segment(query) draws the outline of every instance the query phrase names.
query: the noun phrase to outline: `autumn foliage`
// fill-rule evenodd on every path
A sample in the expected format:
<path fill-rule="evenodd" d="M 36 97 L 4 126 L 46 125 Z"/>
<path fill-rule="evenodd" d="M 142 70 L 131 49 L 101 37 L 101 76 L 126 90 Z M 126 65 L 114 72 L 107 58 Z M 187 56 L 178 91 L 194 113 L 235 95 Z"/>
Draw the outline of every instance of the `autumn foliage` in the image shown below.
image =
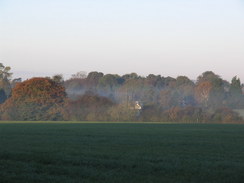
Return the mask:
<path fill-rule="evenodd" d="M 104 74 L 100 72 L 91 72 L 86 76 L 82 71 L 65 81 L 61 75 L 56 75 L 51 78 L 34 78 L 21 82 L 21 79 L 10 80 L 9 69 L 5 69 L 6 73 L 2 79 L 0 74 L 0 107 L 0 118 L 3 120 L 39 120 L 44 121 L 51 120 L 86 121 L 139 121 L 172 122 L 215 123 L 219 122 L 223 123 L 232 122 L 242 122 L 243 120 L 236 111 L 240 111 L 244 109 L 244 96 L 242 92 L 243 86 L 238 78 L 234 77 L 230 83 L 214 73 L 210 71 L 205 72 L 198 77 L 196 81 L 191 80 L 185 76 L 179 76 L 175 78 L 151 74 L 145 77 L 137 75 L 136 73 L 126 74 L 121 76 L 116 74 Z"/>
<path fill-rule="evenodd" d="M 62 112 L 66 97 L 65 88 L 57 83 L 50 79 L 44 78 L 34 78 L 26 81 L 25 82 L 19 83 L 13 88 L 11 97 L 1 106 L 2 119 L 7 120 L 9 119 L 14 120 L 62 120 Z"/>
<path fill-rule="evenodd" d="M 207 106 L 209 100 L 210 94 L 212 88 L 212 84 L 208 81 L 205 81 L 203 82 L 198 85 L 197 86 L 195 89 L 195 97 L 198 102 L 198 103 L 202 104 L 201 103 L 205 105 L 203 106 Z"/>

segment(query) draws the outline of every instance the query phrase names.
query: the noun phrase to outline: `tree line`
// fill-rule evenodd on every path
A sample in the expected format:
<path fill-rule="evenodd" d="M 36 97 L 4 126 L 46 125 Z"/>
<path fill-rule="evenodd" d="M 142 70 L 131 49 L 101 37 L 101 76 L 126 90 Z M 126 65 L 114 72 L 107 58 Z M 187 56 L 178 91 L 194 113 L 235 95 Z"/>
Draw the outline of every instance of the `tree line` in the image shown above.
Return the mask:
<path fill-rule="evenodd" d="M 223 79 L 218 75 L 211 71 L 207 71 L 203 73 L 194 81 L 185 76 L 179 76 L 176 78 L 151 74 L 145 77 L 139 75 L 135 73 L 122 75 L 114 74 L 104 74 L 100 72 L 91 72 L 87 74 L 84 72 L 79 72 L 73 75 L 70 79 L 64 80 L 62 75 L 56 75 L 52 77 L 33 78 L 23 81 L 20 78 L 12 79 L 11 67 L 6 67 L 0 63 L 0 116 L 1 120 L 30 120 L 37 121 L 50 120 L 85 121 L 134 121 L 177 122 L 202 123 L 221 122 L 219 123 L 236 122 L 244 121 L 234 109 L 244 109 L 244 96 L 242 90 L 242 85 L 240 79 L 236 76 L 229 82 Z"/>

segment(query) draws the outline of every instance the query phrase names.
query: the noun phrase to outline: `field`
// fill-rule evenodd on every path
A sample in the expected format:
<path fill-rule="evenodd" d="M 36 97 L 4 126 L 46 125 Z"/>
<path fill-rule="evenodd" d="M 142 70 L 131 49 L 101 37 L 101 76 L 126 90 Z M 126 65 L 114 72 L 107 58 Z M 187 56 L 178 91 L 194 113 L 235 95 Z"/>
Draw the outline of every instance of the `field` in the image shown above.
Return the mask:
<path fill-rule="evenodd" d="M 177 124 L 117 123 L 35 123 L 6 123 L 2 122 L 0 125 L 0 182 L 6 183 L 11 182 L 25 183 L 34 182 L 48 182 L 52 183 L 69 182 L 128 183 L 132 182 L 139 183 L 160 183 L 164 182 L 168 183 L 172 182 L 177 183 L 199 183 L 203 182 L 212 183 L 232 183 L 244 182 L 244 125 Z"/>

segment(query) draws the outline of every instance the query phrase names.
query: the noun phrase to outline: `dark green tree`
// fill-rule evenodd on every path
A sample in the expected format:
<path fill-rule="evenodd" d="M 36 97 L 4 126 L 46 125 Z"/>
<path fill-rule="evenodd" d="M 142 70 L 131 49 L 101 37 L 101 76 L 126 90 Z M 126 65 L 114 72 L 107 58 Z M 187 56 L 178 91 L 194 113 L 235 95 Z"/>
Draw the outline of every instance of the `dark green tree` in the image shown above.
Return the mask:
<path fill-rule="evenodd" d="M 228 103 L 229 107 L 231 107 L 233 109 L 243 108 L 244 106 L 244 98 L 242 92 L 242 88 L 240 79 L 235 76 L 234 78 L 233 76 L 231 83 L 229 91 Z"/>
<path fill-rule="evenodd" d="M 231 82 L 230 89 L 230 93 L 233 95 L 241 95 L 242 93 L 242 91 L 241 82 L 239 78 L 238 79 L 236 75 L 235 77 L 233 77 Z"/>
<path fill-rule="evenodd" d="M 2 89 L 0 89 L 0 104 L 4 103 L 7 98 L 7 97 L 4 90 Z"/>
<path fill-rule="evenodd" d="M 87 77 L 86 79 L 86 83 L 88 90 L 95 92 L 97 92 L 97 86 L 99 82 L 99 80 L 105 75 L 101 72 L 97 72 L 95 70 L 94 72 L 90 72 Z"/>
<path fill-rule="evenodd" d="M 8 98 L 9 95 L 10 97 L 11 89 L 11 81 L 12 73 L 10 72 L 11 68 L 12 67 L 7 66 L 5 67 L 1 62 L 0 64 L 0 88 L 4 90 L 4 91 Z"/>
<path fill-rule="evenodd" d="M 64 79 L 62 74 L 58 74 L 54 75 L 51 79 L 57 83 L 62 84 L 64 83 Z"/>
<path fill-rule="evenodd" d="M 108 74 L 106 75 L 105 75 L 99 79 L 98 87 L 104 92 L 108 92 L 106 93 L 109 94 L 113 93 L 115 89 L 119 86 L 119 77 L 118 75 Z"/>

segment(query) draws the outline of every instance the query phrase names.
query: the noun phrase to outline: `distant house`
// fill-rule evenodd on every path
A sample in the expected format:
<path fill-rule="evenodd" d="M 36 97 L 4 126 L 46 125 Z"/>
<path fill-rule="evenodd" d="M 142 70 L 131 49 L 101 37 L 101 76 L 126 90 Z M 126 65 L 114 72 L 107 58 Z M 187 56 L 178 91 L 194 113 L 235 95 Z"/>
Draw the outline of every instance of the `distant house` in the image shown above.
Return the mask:
<path fill-rule="evenodd" d="M 130 108 L 130 109 L 135 110 L 141 110 L 142 109 L 142 105 L 139 101 L 135 101 L 131 103 Z"/>
<path fill-rule="evenodd" d="M 140 101 L 135 101 L 135 109 L 137 110 L 141 110 L 142 109 L 142 105 L 138 102 Z"/>

